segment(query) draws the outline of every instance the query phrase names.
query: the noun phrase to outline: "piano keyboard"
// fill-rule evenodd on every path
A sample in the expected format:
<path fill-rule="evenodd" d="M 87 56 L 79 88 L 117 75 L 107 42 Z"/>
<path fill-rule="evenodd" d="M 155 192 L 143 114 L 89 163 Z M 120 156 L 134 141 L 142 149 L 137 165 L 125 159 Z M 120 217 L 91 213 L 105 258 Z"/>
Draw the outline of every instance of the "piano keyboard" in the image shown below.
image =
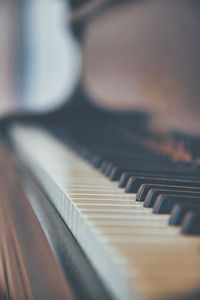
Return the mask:
<path fill-rule="evenodd" d="M 81 153 L 87 160 L 83 158 L 67 146 L 45 130 L 34 126 L 14 125 L 10 134 L 17 153 L 41 185 L 66 224 L 68 226 L 114 299 L 139 299 L 143 300 L 172 299 L 194 292 L 199 289 L 200 275 L 200 182 L 195 170 L 193 175 L 175 170 L 174 175 L 170 174 L 172 163 L 167 159 L 152 157 L 163 169 L 165 175 L 160 174 L 160 168 L 156 164 L 153 171 L 149 162 L 138 155 L 135 160 L 136 169 L 130 168 L 127 162 L 129 153 L 127 153 L 127 161 L 122 159 L 117 168 L 108 161 L 102 161 L 98 155 L 88 158 L 88 152 L 82 148 Z M 179 148 L 178 152 L 187 160 L 188 156 Z M 165 152 L 169 153 L 170 149 L 165 148 Z M 145 170 L 151 170 L 145 176 Z M 139 168 L 140 164 L 146 168 Z M 119 159 L 114 157 L 113 162 Z"/>

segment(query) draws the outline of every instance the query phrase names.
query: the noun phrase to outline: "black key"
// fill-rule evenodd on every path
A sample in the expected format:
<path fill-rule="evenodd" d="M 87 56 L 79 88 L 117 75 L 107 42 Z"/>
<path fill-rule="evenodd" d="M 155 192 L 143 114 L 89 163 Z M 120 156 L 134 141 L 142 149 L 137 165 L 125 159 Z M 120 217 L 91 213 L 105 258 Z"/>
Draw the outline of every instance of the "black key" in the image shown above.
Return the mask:
<path fill-rule="evenodd" d="M 92 158 L 91 163 L 95 168 L 99 168 L 102 162 L 102 159 L 97 155 L 96 155 Z"/>
<path fill-rule="evenodd" d="M 107 166 L 107 167 L 104 172 L 104 174 L 108 177 L 110 177 L 110 175 L 113 169 L 117 168 L 113 166 L 113 163 L 109 163 Z"/>
<path fill-rule="evenodd" d="M 118 187 L 123 188 L 125 188 L 128 182 L 131 177 L 143 176 L 151 178 L 154 176 L 157 177 L 167 177 L 162 174 L 159 174 L 155 173 L 157 174 L 149 173 L 149 175 L 146 171 L 145 173 L 143 172 L 135 172 L 134 175 L 132 171 L 131 173 L 129 172 L 124 172 L 121 176 L 120 178 L 119 185 Z M 170 179 L 170 178 L 171 177 L 167 178 Z"/>
<path fill-rule="evenodd" d="M 156 174 L 154 175 L 161 173 L 164 168 L 164 170 L 165 176 L 163 177 L 170 178 L 173 173 L 177 175 L 177 177 L 182 176 L 183 174 L 179 172 L 177 173 L 174 166 L 167 171 L 167 170 L 164 165 L 163 168 L 160 166 L 155 168 L 154 165 L 154 163 L 144 164 L 144 165 L 136 163 L 134 168 L 132 167 L 126 167 L 122 168 L 113 165 L 113 166 L 112 170 L 109 170 L 109 173 L 105 174 L 113 181 L 118 181 L 124 172 L 131 173 L 130 170 L 132 171 L 133 174 L 143 173 L 143 174 L 147 173 L 152 174 Z"/>
<path fill-rule="evenodd" d="M 81 148 L 80 155 L 86 160 L 87 160 L 90 154 L 90 151 L 84 148 L 82 150 Z"/>
<path fill-rule="evenodd" d="M 195 191 L 200 192 L 200 188 L 187 187 L 183 186 L 176 186 L 168 185 L 150 184 L 144 184 L 142 185 L 141 185 L 137 193 L 136 197 L 136 201 L 142 202 L 146 200 L 145 199 L 149 191 L 149 190 L 153 189 L 166 190 L 185 191 Z"/>
<path fill-rule="evenodd" d="M 177 226 L 182 224 L 183 219 L 188 212 L 192 212 L 196 211 L 196 212 L 200 213 L 200 202 L 199 205 L 181 204 L 176 204 L 173 208 L 171 214 L 171 216 L 169 220 L 169 224 L 172 225 Z"/>
<path fill-rule="evenodd" d="M 200 181 L 196 180 L 178 179 L 161 178 L 151 177 L 153 178 L 140 176 L 138 177 L 132 177 L 130 178 L 126 187 L 125 192 L 130 193 L 134 192 L 134 193 L 138 192 L 138 190 L 142 184 L 159 184 L 179 186 L 183 186 L 200 187 Z"/>
<path fill-rule="evenodd" d="M 119 187 L 125 187 L 128 182 L 130 178 L 134 177 L 138 177 L 138 176 L 142 177 L 144 176 L 150 178 L 155 177 L 153 176 L 160 178 L 160 177 L 163 178 L 163 177 L 169 180 L 173 175 L 167 175 L 159 174 L 157 170 L 157 172 L 152 172 L 152 169 L 151 171 L 138 168 L 139 169 L 135 169 L 134 173 L 126 172 L 122 169 L 112 166 L 112 169 L 109 170 L 106 175 L 107 176 L 113 181 L 121 181 L 122 176 L 125 174 L 126 174 L 123 178 L 122 182 L 119 183 Z M 174 176 L 176 179 L 177 177 Z M 131 174 L 132 176 L 129 175 Z"/>
<path fill-rule="evenodd" d="M 116 167 L 113 167 L 111 171 L 105 175 L 109 176 L 110 180 L 115 181 L 121 180 L 120 179 L 121 176 L 124 172 L 125 171 Z"/>
<path fill-rule="evenodd" d="M 131 162 L 126 162 L 122 163 L 118 162 L 117 161 L 113 162 L 113 166 L 112 171 L 107 174 L 107 177 L 109 174 L 110 179 L 115 181 L 120 180 L 121 175 L 125 172 L 131 173 L 141 173 L 146 174 L 144 173 L 151 174 L 149 173 L 155 174 L 164 173 L 167 178 L 173 175 L 176 175 L 176 178 L 182 178 L 186 176 L 190 176 L 192 175 L 196 177 L 200 173 L 196 174 L 195 172 L 191 172 L 191 168 L 186 167 L 186 164 L 177 164 L 170 162 L 165 162 L 159 163 L 159 162 L 155 160 L 151 161 L 151 159 L 146 158 L 142 158 L 141 162 L 136 159 L 135 159 Z"/>
<path fill-rule="evenodd" d="M 197 205 L 199 204 L 200 206 L 200 194 L 199 197 L 183 196 L 176 196 L 174 197 L 170 195 L 160 195 L 157 199 L 153 207 L 153 213 L 160 214 L 170 214 L 173 208 L 176 204 L 182 204 Z"/>
<path fill-rule="evenodd" d="M 90 162 L 91 162 L 94 157 L 94 153 L 89 151 L 88 150 L 87 157 L 85 159 Z"/>
<path fill-rule="evenodd" d="M 142 176 L 152 178 L 165 178 L 169 180 L 170 179 L 174 177 L 175 178 L 177 178 L 178 177 L 174 175 L 170 175 L 168 176 L 164 174 L 154 173 L 140 172 L 136 173 L 135 171 L 135 173 L 131 172 L 132 173 L 128 172 L 126 172 L 122 174 L 120 178 L 119 187 L 121 188 L 125 188 L 130 178 L 133 177 Z"/>
<path fill-rule="evenodd" d="M 133 176 L 133 173 L 123 173 L 120 178 L 119 186 L 120 188 L 124 188 L 126 185 L 130 177 Z"/>
<path fill-rule="evenodd" d="M 108 162 L 106 161 L 104 161 L 101 163 L 100 170 L 103 174 L 104 173 L 108 165 Z"/>
<path fill-rule="evenodd" d="M 156 203 L 155 202 L 160 195 L 170 195 L 172 197 L 181 196 L 196 197 L 200 197 L 200 192 L 194 191 L 191 192 L 187 191 L 181 191 L 167 190 L 151 189 L 148 193 L 145 199 L 144 204 L 145 207 L 154 207 L 152 206 Z"/>
<path fill-rule="evenodd" d="M 183 220 L 182 227 L 182 233 L 192 235 L 200 235 L 200 213 L 198 212 L 190 212 L 186 214 Z"/>

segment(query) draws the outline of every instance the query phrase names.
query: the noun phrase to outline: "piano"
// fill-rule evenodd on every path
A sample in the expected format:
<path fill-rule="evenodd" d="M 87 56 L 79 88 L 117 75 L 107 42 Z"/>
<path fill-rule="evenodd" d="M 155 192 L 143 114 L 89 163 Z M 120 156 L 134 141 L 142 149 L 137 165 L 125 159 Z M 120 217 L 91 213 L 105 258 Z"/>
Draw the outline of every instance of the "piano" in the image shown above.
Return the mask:
<path fill-rule="evenodd" d="M 83 49 L 83 74 L 69 102 L 54 111 L 44 114 L 15 115 L 1 121 L 2 148 L 0 152 L 1 182 L 1 198 L 2 240 L 0 261 L 1 269 L 1 299 L 62 299 L 173 300 L 200 299 L 200 168 L 199 164 L 200 140 L 199 135 L 177 130 L 164 131 L 152 126 L 150 111 L 139 109 L 105 109 L 99 104 L 94 104 L 93 94 L 88 92 L 86 76 L 88 59 L 84 60 L 84 46 Z M 72 12 L 71 27 L 80 44 L 84 45 L 90 25 L 97 20 L 96 30 L 98 30 L 98 20 L 108 12 L 135 9 L 140 2 L 145 6 L 148 1 L 79 1 L 71 0 Z M 104 47 L 95 40 L 92 42 L 99 48 Z M 94 78 L 100 78 L 101 74 L 93 72 Z M 165 1 L 154 1 L 161 5 Z M 88 70 L 88 81 L 92 77 Z"/>

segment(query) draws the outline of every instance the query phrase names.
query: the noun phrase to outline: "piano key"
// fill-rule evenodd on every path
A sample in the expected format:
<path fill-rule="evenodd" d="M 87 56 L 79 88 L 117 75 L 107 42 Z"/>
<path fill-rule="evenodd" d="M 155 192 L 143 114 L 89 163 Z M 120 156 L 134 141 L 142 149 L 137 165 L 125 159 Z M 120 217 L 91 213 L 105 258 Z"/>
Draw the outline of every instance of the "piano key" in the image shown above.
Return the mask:
<path fill-rule="evenodd" d="M 125 188 L 128 182 L 131 177 L 142 176 L 148 177 L 150 178 L 157 177 L 157 178 L 159 177 L 164 178 L 162 177 L 169 179 L 174 176 L 172 176 L 166 177 L 166 175 L 157 173 L 151 173 L 153 172 L 147 173 L 148 172 L 142 173 L 136 172 L 132 173 L 134 172 L 125 172 L 121 175 L 118 187 L 123 188 Z"/>
<path fill-rule="evenodd" d="M 200 213 L 200 203 L 199 205 L 183 204 L 177 204 L 173 207 L 169 221 L 169 224 L 172 225 L 176 226 L 181 225 L 182 222 L 184 217 L 185 217 L 186 213 L 191 212 L 196 212 Z"/>
<path fill-rule="evenodd" d="M 138 172 L 151 173 L 149 172 L 156 173 L 165 174 L 169 176 L 172 175 L 181 176 L 192 176 L 193 174 L 194 178 L 199 175 L 199 172 L 190 165 L 188 164 L 184 164 L 168 162 L 156 160 L 148 159 L 144 157 L 133 159 L 131 160 L 133 161 L 117 162 L 113 162 L 113 165 L 116 169 L 121 170 L 125 170 L 126 172 L 133 173 L 137 171 Z M 113 168 L 113 172 L 115 171 Z"/>
<path fill-rule="evenodd" d="M 167 190 L 151 189 L 148 193 L 145 199 L 144 203 L 144 207 L 153 207 L 153 206 L 158 198 L 161 194 L 164 195 L 171 195 L 172 197 L 181 196 L 196 197 L 200 197 L 200 192 L 196 191 L 183 191 Z"/>
<path fill-rule="evenodd" d="M 122 235 L 131 234 L 131 236 L 136 235 L 145 235 L 147 234 L 152 235 L 156 235 L 156 236 L 165 234 L 168 235 L 177 235 L 179 229 L 178 227 L 177 231 L 171 230 L 167 230 L 167 234 L 166 231 L 166 227 L 157 228 L 153 227 L 149 226 L 151 227 L 127 227 L 125 226 L 123 227 L 119 225 L 117 226 L 99 226 L 100 232 L 105 233 L 109 235 Z"/>
<path fill-rule="evenodd" d="M 110 180 L 114 181 L 118 181 L 123 173 L 124 173 L 124 170 L 116 167 L 113 167 L 108 174 L 105 175 L 109 176 Z"/>
<path fill-rule="evenodd" d="M 86 186 L 80 187 L 75 187 L 68 185 L 67 187 L 69 192 L 74 192 L 82 194 L 86 192 L 95 192 L 102 193 L 104 192 L 109 193 L 120 194 L 124 196 L 124 192 L 121 190 L 116 189 L 116 187 L 110 187 L 104 186 L 106 187 L 102 189 L 102 186 L 98 186 L 94 187 L 96 186 L 84 187 Z M 136 194 L 131 194 L 134 195 Z"/>
<path fill-rule="evenodd" d="M 91 163 L 95 168 L 99 168 L 102 162 L 101 156 L 100 158 L 98 155 L 95 155 L 92 159 Z"/>
<path fill-rule="evenodd" d="M 160 175 L 163 169 L 166 171 L 164 171 L 162 176 L 172 180 L 178 177 L 179 178 L 184 178 L 188 177 L 187 174 L 184 174 L 183 170 L 179 172 L 177 172 L 173 169 L 167 171 L 167 170 L 165 167 L 159 166 L 159 168 L 154 168 L 154 165 L 152 164 L 153 165 L 148 168 L 145 167 L 141 168 L 142 167 L 134 168 L 120 168 L 113 165 L 106 174 L 112 181 L 119 181 L 121 177 L 124 173 L 132 173 L 133 177 L 138 174 L 149 174 L 159 177 L 159 173 Z M 124 178 L 124 182 L 127 182 L 128 185 L 127 179 L 126 181 Z M 130 176 L 129 179 L 130 181 Z M 176 177 L 175 175 L 176 173 Z"/>
<path fill-rule="evenodd" d="M 183 220 L 182 227 L 182 229 L 181 229 L 184 234 L 195 235 L 200 235 L 200 213 L 198 212 L 188 212 L 185 216 Z"/>
<path fill-rule="evenodd" d="M 104 173 L 107 167 L 108 163 L 108 162 L 104 160 L 104 162 L 103 160 L 100 167 L 100 171 L 103 173 Z"/>
<path fill-rule="evenodd" d="M 140 176 L 152 178 L 167 178 L 165 179 L 169 180 L 174 178 L 175 179 L 178 177 L 172 174 L 167 176 L 166 174 L 152 173 L 153 172 L 147 173 L 148 172 L 142 173 L 140 173 L 126 172 L 122 174 L 120 178 L 119 185 L 117 185 L 121 188 L 125 188 L 130 178 L 133 177 Z"/>
<path fill-rule="evenodd" d="M 73 196 L 73 202 L 77 204 L 77 205 L 82 204 L 95 204 L 102 205 L 106 204 L 115 205 L 124 205 L 128 204 L 134 206 L 136 209 L 142 207 L 131 200 L 124 200 L 106 199 L 96 198 L 98 199 L 92 198 L 94 199 L 74 198 Z"/>
<path fill-rule="evenodd" d="M 199 191 L 200 193 L 200 188 L 183 186 L 176 186 L 168 185 L 150 184 L 145 184 L 141 185 L 137 193 L 136 197 L 136 201 L 143 202 L 145 199 L 148 193 L 151 189 L 167 190 L 184 191 Z"/>
<path fill-rule="evenodd" d="M 114 180 L 119 180 L 121 176 L 124 172 L 133 173 L 133 175 L 137 174 L 138 173 L 160 173 L 164 171 L 162 170 L 165 170 L 165 174 L 169 174 L 175 172 L 175 164 L 171 162 L 170 163 L 165 161 L 163 162 L 159 160 L 151 159 L 152 158 L 147 159 L 146 157 L 142 157 L 140 158 L 136 158 L 136 160 L 132 159 L 133 160 L 129 162 L 125 161 L 124 163 L 117 162 L 113 164 L 112 170 L 108 170 L 110 171 L 107 175 L 111 180 L 116 181 Z M 182 172 L 183 174 L 183 169 Z"/>
<path fill-rule="evenodd" d="M 120 188 L 125 188 L 126 185 L 130 177 L 131 177 L 135 174 L 131 173 L 125 172 L 121 175 L 119 183 L 119 185 Z"/>
<path fill-rule="evenodd" d="M 104 175 L 108 177 L 109 177 L 112 171 L 113 167 L 113 163 L 109 162 L 111 163 L 108 163 L 106 169 L 104 171 Z M 114 179 L 113 181 L 115 181 Z"/>
<path fill-rule="evenodd" d="M 153 174 L 152 170 L 149 172 L 129 172 L 125 172 L 121 175 L 119 183 L 118 187 L 119 186 L 121 188 L 125 188 L 128 183 L 128 182 L 131 177 L 135 178 L 136 177 L 143 176 L 141 177 L 155 178 L 159 178 L 167 180 L 170 180 L 177 179 L 177 175 L 173 174 L 169 174 L 154 172 Z M 188 176 L 178 176 L 178 178 L 183 179 L 183 180 L 188 178 Z M 193 179 L 195 179 L 194 177 Z"/>
<path fill-rule="evenodd" d="M 76 199 L 89 199 L 87 200 L 94 199 L 100 199 L 113 200 L 111 199 L 120 200 L 129 200 L 133 202 L 134 200 L 133 196 L 131 197 L 125 197 L 120 194 L 108 194 L 98 193 L 94 194 L 84 193 L 84 195 L 79 193 L 70 193 L 69 191 L 68 195 Z"/>
<path fill-rule="evenodd" d="M 157 199 L 153 207 L 153 213 L 162 214 L 170 214 L 173 208 L 176 204 L 181 204 L 200 205 L 200 197 L 184 196 L 176 196 L 174 197 L 170 195 L 163 195 L 161 194 Z"/>
<path fill-rule="evenodd" d="M 200 187 L 200 181 L 198 180 L 190 179 L 192 180 L 182 179 L 170 179 L 166 177 L 160 178 L 153 177 L 151 178 L 143 176 L 139 177 L 131 177 L 128 182 L 126 187 L 125 192 L 130 193 L 132 192 L 137 193 L 139 189 L 142 184 L 164 184 L 169 185 L 195 187 Z"/>

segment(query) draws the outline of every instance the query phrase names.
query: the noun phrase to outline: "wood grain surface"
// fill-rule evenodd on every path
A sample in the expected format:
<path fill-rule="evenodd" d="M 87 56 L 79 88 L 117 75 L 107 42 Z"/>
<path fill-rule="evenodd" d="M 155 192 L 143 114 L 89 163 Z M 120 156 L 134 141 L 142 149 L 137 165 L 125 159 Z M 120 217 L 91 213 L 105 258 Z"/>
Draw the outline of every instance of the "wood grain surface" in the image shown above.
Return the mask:
<path fill-rule="evenodd" d="M 9 155 L 6 150 L 4 145 L 0 141 L 0 226 L 1 230 L 0 241 L 0 299 L 17 299 L 15 300 L 34 299 L 40 300 L 51 299 L 74 299 L 69 287 L 65 280 L 63 275 L 51 251 L 38 222 L 29 204 L 25 194 L 20 184 L 19 175 L 16 170 Z"/>

